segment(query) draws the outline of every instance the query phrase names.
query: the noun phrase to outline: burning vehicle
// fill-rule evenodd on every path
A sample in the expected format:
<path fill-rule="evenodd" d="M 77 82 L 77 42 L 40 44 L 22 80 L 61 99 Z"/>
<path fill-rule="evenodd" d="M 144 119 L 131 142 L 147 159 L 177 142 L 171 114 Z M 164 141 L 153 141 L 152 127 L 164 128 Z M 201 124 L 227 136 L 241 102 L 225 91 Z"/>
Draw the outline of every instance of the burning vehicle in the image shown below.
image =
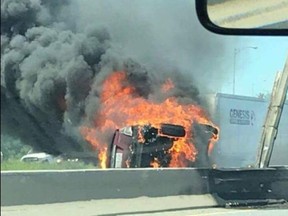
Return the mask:
<path fill-rule="evenodd" d="M 73 7 L 70 1 L 55 4 L 48 1 L 38 1 L 34 4 L 27 0 L 23 5 L 9 1 L 3 1 L 3 16 L 1 20 L 1 69 L 1 129 L 7 136 L 18 137 L 21 141 L 37 150 L 54 156 L 67 155 L 67 159 L 76 158 L 95 164 L 100 168 L 111 167 L 111 142 L 115 130 L 130 126 L 140 126 L 150 132 L 144 133 L 148 141 L 142 142 L 146 148 L 154 146 L 151 159 L 147 159 L 145 167 L 152 162 L 155 166 L 182 167 L 190 166 L 190 162 L 195 163 L 206 153 L 207 142 L 200 142 L 202 135 L 195 131 L 190 129 L 191 125 L 210 125 L 216 128 L 200 100 L 200 88 L 203 82 L 198 82 L 198 58 L 193 64 L 185 65 L 176 61 L 176 57 L 166 59 L 159 56 L 166 56 L 167 51 L 160 55 L 155 52 L 149 54 L 139 48 L 139 55 L 127 46 L 119 47 L 116 30 L 118 25 L 114 28 L 110 25 L 101 25 L 95 24 L 78 28 L 68 20 L 61 18 L 70 17 L 70 12 L 75 11 L 66 8 Z M 154 130 L 163 133 L 163 127 L 164 123 L 173 125 L 173 131 L 183 131 L 179 134 L 159 134 L 155 137 Z M 208 151 L 213 150 L 213 144 L 218 140 L 218 136 L 212 136 L 208 143 Z M 58 18 L 57 14 L 62 14 L 62 10 L 69 14 Z M 22 17 L 28 16 L 24 23 Z M 178 46 L 171 53 L 176 53 Z M 14 12 L 10 12 L 9 8 L 13 8 Z M 140 157 L 145 159 L 145 153 Z M 195 45 L 200 45 L 198 40 Z M 201 148 L 205 149 L 203 154 Z M 130 166 L 134 165 L 132 160 Z M 55 26 L 64 26 L 59 28 Z"/>
<path fill-rule="evenodd" d="M 152 167 L 156 168 L 163 167 L 172 167 L 177 166 L 177 161 L 181 161 L 182 165 L 187 167 L 191 167 L 195 166 L 200 167 L 205 167 L 210 166 L 209 155 L 209 140 L 214 136 L 218 136 L 218 129 L 207 125 L 197 125 L 198 129 L 197 132 L 201 133 L 202 140 L 198 139 L 194 144 L 199 152 L 196 156 L 196 152 L 189 158 L 185 157 L 186 152 L 177 152 L 177 145 L 181 145 L 187 141 L 187 132 L 183 126 L 170 124 L 161 124 L 159 128 L 154 127 L 150 124 L 146 125 L 129 126 L 116 130 L 111 145 L 109 166 L 113 168 L 127 168 Z M 188 142 L 188 148 L 193 148 L 192 144 Z M 196 132 L 196 127 L 193 128 Z"/>
<path fill-rule="evenodd" d="M 99 168 L 115 168 L 160 167 L 211 167 L 209 157 L 215 144 L 219 138 L 219 128 L 214 125 L 203 108 L 195 103 L 186 103 L 175 97 L 175 86 L 172 80 L 168 79 L 162 84 L 157 92 L 165 97 L 161 100 L 154 100 L 139 94 L 139 90 L 133 86 L 129 84 L 129 73 L 122 71 L 116 71 L 108 76 L 103 82 L 100 97 L 102 104 L 95 116 L 93 124 L 89 126 L 82 126 L 81 133 L 85 140 L 90 143 L 98 156 L 98 164 Z"/>

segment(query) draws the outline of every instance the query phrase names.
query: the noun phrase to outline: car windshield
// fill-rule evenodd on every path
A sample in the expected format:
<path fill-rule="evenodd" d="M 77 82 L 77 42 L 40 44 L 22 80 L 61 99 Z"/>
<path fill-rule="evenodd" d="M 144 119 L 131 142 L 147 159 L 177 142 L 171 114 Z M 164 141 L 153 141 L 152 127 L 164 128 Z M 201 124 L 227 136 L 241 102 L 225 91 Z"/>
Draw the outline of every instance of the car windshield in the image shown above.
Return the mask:
<path fill-rule="evenodd" d="M 287 37 L 234 36 L 218 35 L 208 31 L 201 25 L 196 15 L 194 0 L 145 0 L 141 1 L 125 0 L 118 1 L 108 0 L 65 0 L 61 1 L 27 0 L 1 0 L 1 151 L 4 155 L 0 170 L 34 170 L 101 169 L 120 168 L 127 169 L 138 168 L 149 169 L 212 168 L 216 169 L 257 167 L 256 163 L 262 131 L 277 71 L 282 72 L 287 58 L 288 42 Z M 288 165 L 287 127 L 288 123 L 288 103 L 286 100 L 272 155 L 270 165 Z M 50 154 L 49 163 L 32 163 L 46 159 L 36 155 L 40 153 Z M 22 156 L 38 152 L 32 157 L 28 157 L 21 161 Z"/>

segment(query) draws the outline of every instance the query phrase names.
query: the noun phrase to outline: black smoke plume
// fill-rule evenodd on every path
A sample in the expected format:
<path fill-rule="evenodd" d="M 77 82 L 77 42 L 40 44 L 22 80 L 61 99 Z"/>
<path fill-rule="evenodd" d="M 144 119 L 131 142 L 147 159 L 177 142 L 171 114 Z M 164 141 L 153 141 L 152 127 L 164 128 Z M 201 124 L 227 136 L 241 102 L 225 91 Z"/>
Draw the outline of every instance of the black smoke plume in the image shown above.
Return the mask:
<path fill-rule="evenodd" d="M 102 82 L 108 74 L 118 70 L 125 70 L 129 81 L 141 96 L 148 99 L 154 95 L 154 99 L 163 100 L 157 89 L 168 77 L 174 81 L 176 89 L 173 93 L 182 103 L 199 103 L 199 92 L 196 83 L 194 74 L 181 73 L 182 68 L 187 71 L 182 62 L 178 64 L 176 59 L 182 59 L 181 55 L 177 55 L 177 48 L 171 55 L 170 61 L 162 55 L 156 45 L 163 46 L 160 42 L 162 36 L 153 38 L 155 29 L 145 29 L 145 25 L 151 21 L 145 21 L 149 14 L 145 9 L 141 12 L 139 5 L 133 1 L 126 5 L 127 1 L 123 1 L 122 5 L 117 1 L 85 1 L 51 0 L 1 0 L 1 121 L 2 133 L 20 137 L 23 142 L 39 150 L 54 154 L 81 152 L 91 152 L 91 147 L 83 139 L 79 132 L 79 126 L 92 122 L 100 106 L 99 98 Z M 203 42 L 194 42 L 195 50 L 203 46 Z M 91 11 L 96 8 L 99 12 L 97 16 L 89 15 Z M 180 48 L 184 46 L 185 41 L 176 41 Z M 194 56 L 197 62 L 202 61 L 201 56 Z M 191 70 L 198 71 L 197 66 L 191 65 Z M 157 59 L 155 53 L 164 58 Z M 134 17 L 128 18 L 129 11 Z M 147 45 L 146 35 L 151 44 Z M 173 8 L 171 0 L 168 7 Z M 155 24 L 162 20 L 160 16 Z M 167 44 L 170 50 L 172 44 Z M 181 34 L 190 34 L 185 31 Z M 111 19 L 115 19 L 111 24 Z M 120 29 L 118 23 L 121 22 Z M 179 28 L 174 31 L 182 30 Z M 127 13 L 123 13 L 126 9 Z"/>

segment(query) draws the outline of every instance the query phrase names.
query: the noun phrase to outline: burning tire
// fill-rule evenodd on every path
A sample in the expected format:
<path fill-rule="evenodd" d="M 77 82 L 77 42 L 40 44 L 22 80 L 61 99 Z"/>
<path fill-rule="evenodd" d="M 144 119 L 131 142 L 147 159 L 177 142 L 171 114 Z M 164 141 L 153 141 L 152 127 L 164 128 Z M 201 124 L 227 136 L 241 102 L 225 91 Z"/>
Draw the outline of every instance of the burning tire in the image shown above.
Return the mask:
<path fill-rule="evenodd" d="M 184 127 L 179 125 L 167 124 L 161 124 L 161 130 L 160 128 L 161 134 L 169 136 L 178 137 L 184 137 L 186 134 Z"/>

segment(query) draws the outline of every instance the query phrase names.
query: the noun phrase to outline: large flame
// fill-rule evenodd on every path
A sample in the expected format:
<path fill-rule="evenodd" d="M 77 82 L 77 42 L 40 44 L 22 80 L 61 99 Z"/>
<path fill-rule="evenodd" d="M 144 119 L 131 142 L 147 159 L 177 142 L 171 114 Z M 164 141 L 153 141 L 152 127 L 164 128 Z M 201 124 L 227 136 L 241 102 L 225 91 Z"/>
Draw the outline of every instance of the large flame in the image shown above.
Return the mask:
<path fill-rule="evenodd" d="M 102 135 L 115 131 L 115 129 L 124 127 L 130 125 L 141 125 L 150 124 L 154 127 L 159 127 L 163 123 L 182 125 L 186 131 L 186 136 L 175 141 L 172 147 L 169 151 L 172 157 L 169 166 L 172 167 L 184 167 L 188 165 L 186 160 L 194 162 L 198 153 L 193 143 L 191 124 L 194 122 L 211 125 L 215 127 L 213 123 L 209 120 L 205 112 L 200 106 L 192 104 L 186 105 L 181 105 L 175 97 L 170 97 L 162 102 L 157 102 L 138 96 L 134 87 L 129 84 L 126 77 L 126 73 L 122 71 L 118 71 L 111 74 L 104 80 L 100 99 L 102 103 L 100 109 L 96 114 L 93 128 L 86 127 L 82 127 L 81 131 L 86 140 L 92 144 L 98 152 L 98 158 L 100 161 L 100 168 L 106 168 L 107 160 L 107 152 L 108 146 L 111 140 L 104 140 Z M 160 88 L 161 92 L 166 93 L 174 88 L 174 84 L 169 78 Z M 209 153 L 212 151 L 214 144 L 217 140 L 219 136 L 214 136 L 210 139 L 209 148 Z M 150 163 L 154 167 L 160 167 L 156 160 Z"/>

